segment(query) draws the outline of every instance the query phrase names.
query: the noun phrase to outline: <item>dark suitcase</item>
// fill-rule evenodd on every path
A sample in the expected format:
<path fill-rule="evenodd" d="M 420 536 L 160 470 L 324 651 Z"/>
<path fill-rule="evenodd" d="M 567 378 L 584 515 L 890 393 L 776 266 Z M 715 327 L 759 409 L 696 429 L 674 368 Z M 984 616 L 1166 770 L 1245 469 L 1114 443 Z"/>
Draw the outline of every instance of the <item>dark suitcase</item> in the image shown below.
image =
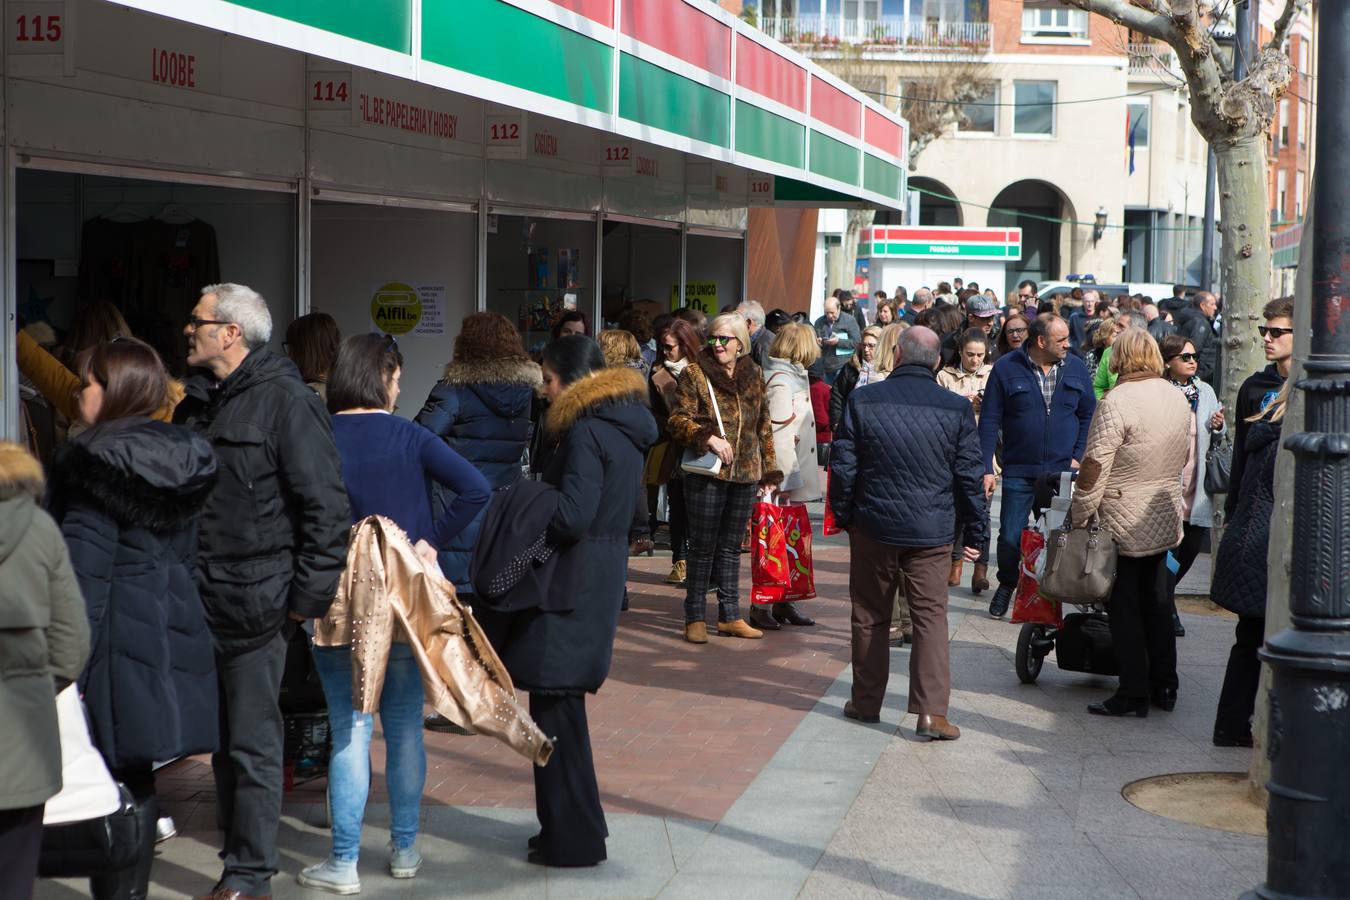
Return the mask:
<path fill-rule="evenodd" d="M 1094 613 L 1073 613 L 1066 616 L 1056 636 L 1056 659 L 1060 670 L 1108 676 L 1119 675 L 1108 620 L 1104 614 Z"/>

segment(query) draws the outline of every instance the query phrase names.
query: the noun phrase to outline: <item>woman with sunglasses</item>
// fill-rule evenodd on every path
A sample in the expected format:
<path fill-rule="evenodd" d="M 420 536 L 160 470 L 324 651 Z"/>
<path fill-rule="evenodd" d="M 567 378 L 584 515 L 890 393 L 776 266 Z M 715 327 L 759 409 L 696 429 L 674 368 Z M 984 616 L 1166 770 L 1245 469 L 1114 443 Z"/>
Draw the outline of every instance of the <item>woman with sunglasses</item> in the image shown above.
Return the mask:
<path fill-rule="evenodd" d="M 676 406 L 678 381 L 698 353 L 699 337 L 693 326 L 682 319 L 673 319 L 656 330 L 656 343 L 660 359 L 653 369 L 649 384 L 650 401 L 663 448 L 659 450 L 660 464 L 655 474 L 656 483 L 666 485 L 672 553 L 672 568 L 665 582 L 684 588 L 687 576 L 688 528 L 683 477 L 679 465 L 684 448 L 669 431 L 669 419 Z"/>
<path fill-rule="evenodd" d="M 1175 334 L 1164 337 L 1159 346 L 1163 357 L 1166 377 L 1172 385 L 1183 392 L 1191 409 L 1189 455 L 1182 474 L 1183 512 L 1183 540 L 1172 552 L 1179 568 L 1169 579 L 1168 599 L 1172 606 L 1173 627 L 1177 636 L 1184 636 L 1185 630 L 1175 609 L 1175 586 L 1184 578 L 1197 556 L 1214 521 L 1213 497 L 1205 489 L 1207 450 L 1225 431 L 1224 411 L 1211 386 L 1197 378 L 1197 354 L 1191 341 L 1182 335 Z"/>
<path fill-rule="evenodd" d="M 761 370 L 749 357 L 750 341 L 744 317 L 726 313 L 711 321 L 707 346 L 679 377 L 675 407 L 666 426 L 674 440 L 698 453 L 714 453 L 721 464 L 717 471 L 704 474 L 684 473 L 686 506 L 689 520 L 689 550 L 684 635 L 687 642 L 707 643 L 706 594 L 711 581 L 716 580 L 719 608 L 717 634 L 758 640 L 764 634 L 741 618 L 739 602 L 740 549 L 757 496 L 783 480 L 775 455 L 770 413 Z"/>
<path fill-rule="evenodd" d="M 135 799 L 140 832 L 135 861 L 128 868 L 91 879 L 91 895 L 98 900 L 146 898 L 152 865 L 158 808 L 153 764 L 218 748 L 216 656 L 196 578 L 198 518 L 217 480 L 217 460 L 209 442 L 189 429 L 153 419 L 166 402 L 170 382 L 157 351 L 139 340 L 122 337 L 92 347 L 77 358 L 80 382 L 76 403 L 86 429 L 58 451 L 48 508 L 61 527 L 87 609 L 92 652 L 80 682 L 95 744 L 116 779 L 126 785 Z"/>
<path fill-rule="evenodd" d="M 395 415 L 403 358 L 393 336 L 372 333 L 350 337 L 342 343 L 328 380 L 327 403 L 353 523 L 372 515 L 386 516 L 403 529 L 424 559 L 433 563 L 488 502 L 491 488 L 483 475 L 432 431 Z M 356 711 L 353 707 L 351 642 L 328 647 L 322 638 L 314 650 L 315 665 L 327 700 L 332 744 L 328 792 L 332 815 L 332 848 L 328 859 L 304 869 L 298 878 L 300 885 L 343 895 L 361 890 L 357 868 L 363 819 L 369 788 L 373 715 Z M 386 747 L 386 773 L 391 819 L 387 869 L 393 878 L 414 878 L 423 861 L 415 845 L 427 765 L 423 741 L 423 692 L 421 672 L 409 643 L 394 641 L 389 652 L 379 701 L 380 721 Z M 360 640 L 362 622 L 351 620 L 336 603 L 320 625 L 319 632 Z M 434 485 L 442 485 L 455 495 L 443 512 L 434 515 L 431 499 Z"/>

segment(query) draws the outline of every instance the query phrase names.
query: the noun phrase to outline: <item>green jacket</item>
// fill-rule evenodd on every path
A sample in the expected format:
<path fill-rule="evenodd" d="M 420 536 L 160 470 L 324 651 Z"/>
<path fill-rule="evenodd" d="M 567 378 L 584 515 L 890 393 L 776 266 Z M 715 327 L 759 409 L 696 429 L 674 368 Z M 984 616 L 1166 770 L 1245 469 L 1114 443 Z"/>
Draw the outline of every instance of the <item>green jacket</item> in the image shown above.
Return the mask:
<path fill-rule="evenodd" d="M 1117 383 L 1119 376 L 1110 370 L 1110 363 L 1112 347 L 1107 345 L 1103 350 L 1094 375 L 1093 386 L 1096 398 L 1099 402 Z"/>
<path fill-rule="evenodd" d="M 61 533 L 51 517 L 36 504 L 43 489 L 42 471 L 36 460 L 17 444 L 0 443 L 0 723 L 0 811 L 41 806 L 62 787 L 60 738 L 55 703 L 56 687 L 78 679 L 89 653 L 89 627 L 85 607 Z"/>

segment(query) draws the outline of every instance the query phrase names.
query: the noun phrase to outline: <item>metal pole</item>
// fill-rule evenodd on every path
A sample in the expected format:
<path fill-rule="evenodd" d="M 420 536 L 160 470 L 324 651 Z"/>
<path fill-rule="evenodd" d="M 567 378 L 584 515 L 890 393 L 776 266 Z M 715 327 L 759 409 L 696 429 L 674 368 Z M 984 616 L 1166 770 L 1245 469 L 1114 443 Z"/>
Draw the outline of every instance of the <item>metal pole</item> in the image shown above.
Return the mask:
<path fill-rule="evenodd" d="M 1248 0 L 1239 0 L 1235 5 L 1235 20 L 1234 81 L 1240 81 L 1247 75 L 1249 61 L 1253 50 L 1253 41 L 1251 27 L 1251 8 Z"/>
<path fill-rule="evenodd" d="M 1317 107 L 1318 170 L 1313 192 L 1312 266 L 1310 350 L 1298 388 L 1305 394 L 1305 431 L 1285 438 L 1285 447 L 1295 454 L 1294 525 L 1290 598 L 1291 627 L 1271 637 L 1260 655 L 1272 667 L 1268 751 L 1271 762 L 1267 880 L 1251 896 L 1265 898 L 1321 898 L 1350 896 L 1350 780 L 1344 777 L 1344 761 L 1350 757 L 1350 540 L 1350 200 L 1344 187 L 1350 182 L 1350 156 L 1340 151 L 1350 139 L 1350 120 L 1342 103 L 1324 102 Z M 1345 97 L 1350 88 L 1350 3 L 1319 3 L 1319 98 Z"/>
<path fill-rule="evenodd" d="M 1215 216 L 1217 168 L 1217 157 L 1211 146 L 1207 152 L 1207 161 L 1204 209 L 1204 228 L 1202 240 L 1201 265 L 1201 272 L 1199 280 L 1199 289 L 1206 291 L 1213 291 L 1214 252 L 1216 220 Z"/>

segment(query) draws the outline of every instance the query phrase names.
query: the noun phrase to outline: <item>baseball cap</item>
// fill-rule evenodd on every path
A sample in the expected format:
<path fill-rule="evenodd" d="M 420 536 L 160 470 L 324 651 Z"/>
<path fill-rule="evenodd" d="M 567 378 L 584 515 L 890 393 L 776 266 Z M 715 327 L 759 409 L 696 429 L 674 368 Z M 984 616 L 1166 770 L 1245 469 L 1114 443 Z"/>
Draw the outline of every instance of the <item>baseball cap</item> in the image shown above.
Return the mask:
<path fill-rule="evenodd" d="M 966 308 L 967 314 L 971 316 L 982 317 L 990 317 L 997 314 L 997 307 L 995 301 L 983 296 L 976 296 L 971 298 L 967 301 Z"/>

